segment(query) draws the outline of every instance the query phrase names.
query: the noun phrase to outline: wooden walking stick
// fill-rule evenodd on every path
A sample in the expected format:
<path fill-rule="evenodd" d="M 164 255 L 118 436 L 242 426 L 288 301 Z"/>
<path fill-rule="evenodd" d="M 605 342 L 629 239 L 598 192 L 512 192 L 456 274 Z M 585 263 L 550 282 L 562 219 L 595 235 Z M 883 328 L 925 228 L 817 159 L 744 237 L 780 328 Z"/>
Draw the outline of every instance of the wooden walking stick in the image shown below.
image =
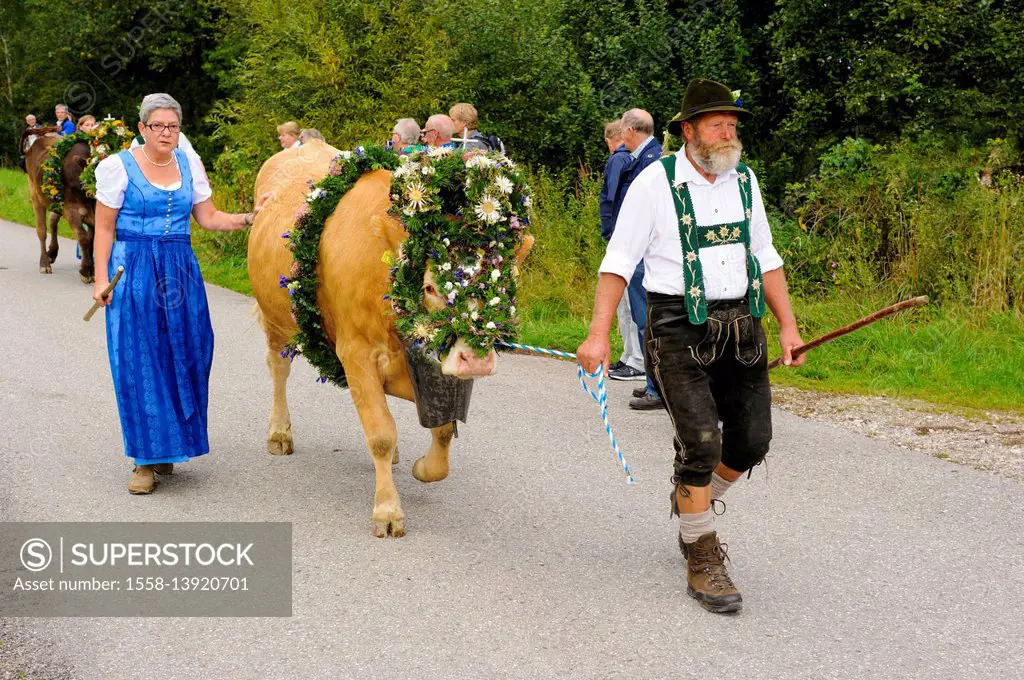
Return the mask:
<path fill-rule="evenodd" d="M 114 278 L 104 290 L 101 297 L 106 298 L 113 290 L 119 281 L 123 274 L 124 270 L 124 266 L 119 266 Z M 93 316 L 100 308 L 99 302 L 94 302 L 94 303 L 87 313 L 84 315 L 83 320 L 87 322 L 90 321 Z"/>
<path fill-rule="evenodd" d="M 903 310 L 924 305 L 929 302 L 928 296 L 920 296 L 891 305 L 875 312 L 857 321 L 828 333 L 793 349 L 791 354 L 794 358 L 835 339 Z M 782 364 L 782 358 L 780 357 L 769 363 L 768 368 L 772 369 Z"/>

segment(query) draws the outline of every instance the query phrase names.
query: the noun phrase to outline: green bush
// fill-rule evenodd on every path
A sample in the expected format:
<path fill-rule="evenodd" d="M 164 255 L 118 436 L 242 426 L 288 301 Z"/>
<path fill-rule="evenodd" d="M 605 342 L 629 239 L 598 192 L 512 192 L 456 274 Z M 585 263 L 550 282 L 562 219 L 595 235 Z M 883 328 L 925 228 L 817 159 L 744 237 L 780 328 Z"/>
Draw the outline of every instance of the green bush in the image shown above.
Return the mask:
<path fill-rule="evenodd" d="M 1010 309 L 1024 310 L 1024 280 L 1020 263 L 1024 248 L 1024 184 L 1009 168 L 1019 156 L 1012 143 L 993 139 L 983 148 L 969 148 L 934 137 L 914 142 L 902 141 L 887 145 L 874 145 L 862 140 L 845 139 L 822 156 L 819 172 L 805 183 L 790 186 L 789 203 L 799 205 L 796 224 L 784 223 L 779 231 L 787 259 L 804 278 L 795 284 L 803 293 L 821 295 L 834 285 L 869 291 L 883 283 L 903 295 L 928 294 L 940 300 L 992 312 Z"/>

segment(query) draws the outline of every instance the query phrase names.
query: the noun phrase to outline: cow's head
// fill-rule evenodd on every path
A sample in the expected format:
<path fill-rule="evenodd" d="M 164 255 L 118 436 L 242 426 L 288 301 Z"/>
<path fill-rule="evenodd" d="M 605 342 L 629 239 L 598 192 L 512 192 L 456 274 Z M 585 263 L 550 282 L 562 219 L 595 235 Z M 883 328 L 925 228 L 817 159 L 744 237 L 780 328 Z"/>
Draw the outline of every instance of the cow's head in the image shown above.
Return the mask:
<path fill-rule="evenodd" d="M 518 266 L 528 253 L 534 237 L 524 234 L 530 219 L 531 195 L 515 165 L 503 155 L 438 149 L 404 158 L 394 173 L 391 196 L 393 213 L 402 223 L 409 235 L 392 264 L 392 305 L 397 315 L 396 325 L 406 341 L 440 357 L 442 374 L 462 378 L 474 378 L 494 374 L 496 367 L 495 342 L 513 340 L 517 334 L 516 297 Z"/>

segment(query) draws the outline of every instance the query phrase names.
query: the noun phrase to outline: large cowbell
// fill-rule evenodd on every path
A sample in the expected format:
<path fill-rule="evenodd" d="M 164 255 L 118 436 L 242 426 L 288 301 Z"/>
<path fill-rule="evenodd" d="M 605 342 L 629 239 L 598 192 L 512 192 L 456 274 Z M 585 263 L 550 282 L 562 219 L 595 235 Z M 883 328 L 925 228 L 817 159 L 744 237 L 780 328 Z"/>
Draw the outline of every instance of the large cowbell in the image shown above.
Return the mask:
<path fill-rule="evenodd" d="M 473 385 L 473 379 L 463 379 L 442 374 L 440 360 L 435 354 L 425 351 L 421 345 L 407 345 L 407 357 L 415 393 L 417 411 L 420 424 L 427 428 L 435 428 L 459 420 L 466 424 Z"/>

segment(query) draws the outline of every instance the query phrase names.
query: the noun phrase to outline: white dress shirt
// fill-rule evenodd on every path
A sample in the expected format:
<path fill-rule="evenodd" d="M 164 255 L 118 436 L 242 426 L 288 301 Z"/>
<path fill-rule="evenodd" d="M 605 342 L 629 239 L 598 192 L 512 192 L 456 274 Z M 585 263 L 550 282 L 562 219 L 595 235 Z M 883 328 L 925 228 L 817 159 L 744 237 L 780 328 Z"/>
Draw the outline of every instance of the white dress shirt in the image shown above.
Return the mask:
<path fill-rule="evenodd" d="M 679 296 L 684 294 L 683 259 L 677 214 L 662 162 L 655 162 L 642 171 L 629 188 L 618 215 L 614 232 L 599 271 L 618 275 L 628 282 L 640 261 L 646 266 L 643 284 L 647 291 Z M 697 224 L 707 226 L 743 221 L 744 213 L 735 169 L 718 176 L 713 184 L 701 175 L 686 156 L 684 148 L 675 154 L 677 182 L 687 182 Z M 699 256 L 703 271 L 706 300 L 740 299 L 746 295 L 748 286 L 745 244 L 736 243 L 699 248 Z M 752 252 L 764 273 L 782 267 L 783 261 L 774 247 L 762 197 L 753 170 L 749 170 L 752 194 L 752 214 L 749 226 Z"/>

